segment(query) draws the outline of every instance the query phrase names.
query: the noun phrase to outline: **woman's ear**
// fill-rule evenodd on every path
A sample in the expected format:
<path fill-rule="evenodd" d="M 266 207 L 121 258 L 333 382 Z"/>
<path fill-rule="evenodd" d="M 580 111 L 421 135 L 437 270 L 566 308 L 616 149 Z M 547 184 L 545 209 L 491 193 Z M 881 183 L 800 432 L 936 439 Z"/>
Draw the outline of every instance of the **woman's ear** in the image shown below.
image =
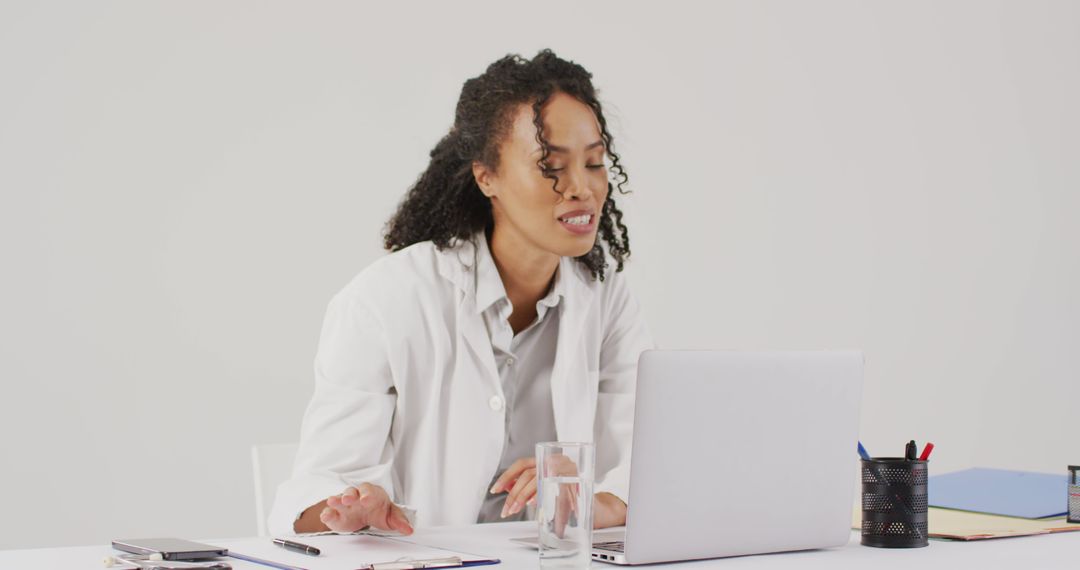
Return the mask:
<path fill-rule="evenodd" d="M 493 197 L 496 193 L 493 185 L 494 173 L 479 161 L 472 161 L 472 172 L 477 185 L 487 198 Z"/>

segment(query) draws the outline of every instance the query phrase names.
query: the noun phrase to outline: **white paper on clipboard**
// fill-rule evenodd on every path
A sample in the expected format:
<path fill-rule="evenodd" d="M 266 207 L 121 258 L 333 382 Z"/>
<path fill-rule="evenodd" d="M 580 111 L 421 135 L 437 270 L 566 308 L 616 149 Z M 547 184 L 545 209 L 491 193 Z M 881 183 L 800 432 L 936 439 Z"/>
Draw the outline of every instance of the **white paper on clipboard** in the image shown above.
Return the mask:
<path fill-rule="evenodd" d="M 217 541 L 213 544 L 229 549 L 230 553 L 236 553 L 306 570 L 358 570 L 373 567 L 383 567 L 385 563 L 401 561 L 439 560 L 454 557 L 460 558 L 463 563 L 475 563 L 493 560 L 484 557 L 416 544 L 391 538 L 364 534 L 343 535 L 309 535 L 295 538 L 298 542 L 319 548 L 321 553 L 318 557 L 291 551 L 275 545 L 269 537 Z M 435 569 L 440 565 L 427 566 Z"/>

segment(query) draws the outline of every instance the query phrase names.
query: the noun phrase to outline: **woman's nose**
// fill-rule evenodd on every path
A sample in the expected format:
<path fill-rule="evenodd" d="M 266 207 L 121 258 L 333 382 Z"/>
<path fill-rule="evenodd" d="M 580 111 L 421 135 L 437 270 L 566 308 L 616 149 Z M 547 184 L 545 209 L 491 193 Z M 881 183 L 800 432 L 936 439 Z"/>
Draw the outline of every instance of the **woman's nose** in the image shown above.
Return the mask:
<path fill-rule="evenodd" d="M 563 198 L 583 200 L 587 199 L 591 196 L 592 192 L 588 184 L 588 174 L 584 168 L 568 168 L 567 171 L 566 181 L 567 185 L 563 192 Z"/>

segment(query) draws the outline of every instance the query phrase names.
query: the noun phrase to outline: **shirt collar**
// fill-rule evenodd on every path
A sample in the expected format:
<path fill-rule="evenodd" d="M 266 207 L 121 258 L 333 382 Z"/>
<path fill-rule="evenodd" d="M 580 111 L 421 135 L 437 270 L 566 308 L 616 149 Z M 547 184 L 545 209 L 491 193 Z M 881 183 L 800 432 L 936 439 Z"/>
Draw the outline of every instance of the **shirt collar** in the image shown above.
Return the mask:
<path fill-rule="evenodd" d="M 510 304 L 504 286 L 489 248 L 485 233 L 481 232 L 475 236 L 476 254 L 476 287 L 475 294 L 476 304 L 475 309 L 477 313 L 481 313 L 489 308 L 494 304 L 504 299 Z M 568 261 L 572 263 L 576 260 L 565 258 L 560 258 L 560 262 L 555 272 L 554 283 L 545 296 L 538 303 L 550 308 L 558 305 L 561 299 L 565 297 L 567 284 L 564 275 L 570 268 L 566 266 Z"/>

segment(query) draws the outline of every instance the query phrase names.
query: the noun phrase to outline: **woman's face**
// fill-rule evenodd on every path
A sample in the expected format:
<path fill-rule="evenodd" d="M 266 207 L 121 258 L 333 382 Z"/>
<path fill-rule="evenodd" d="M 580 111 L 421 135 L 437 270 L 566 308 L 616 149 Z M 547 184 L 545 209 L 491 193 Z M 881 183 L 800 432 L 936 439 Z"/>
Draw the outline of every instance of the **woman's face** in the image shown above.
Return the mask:
<path fill-rule="evenodd" d="M 537 162 L 543 153 L 537 140 L 531 105 L 520 105 L 514 117 L 511 131 L 501 145 L 498 172 L 492 172 L 478 163 L 472 167 L 479 187 L 491 200 L 497 234 L 503 234 L 523 244 L 561 256 L 577 257 L 588 253 L 595 244 L 599 216 L 607 196 L 608 180 L 604 147 L 597 119 L 591 108 L 570 95 L 556 91 L 545 104 L 541 114 L 550 151 L 547 162 L 552 174 L 558 177 L 557 192 L 552 189 L 555 180 L 544 177 Z"/>

